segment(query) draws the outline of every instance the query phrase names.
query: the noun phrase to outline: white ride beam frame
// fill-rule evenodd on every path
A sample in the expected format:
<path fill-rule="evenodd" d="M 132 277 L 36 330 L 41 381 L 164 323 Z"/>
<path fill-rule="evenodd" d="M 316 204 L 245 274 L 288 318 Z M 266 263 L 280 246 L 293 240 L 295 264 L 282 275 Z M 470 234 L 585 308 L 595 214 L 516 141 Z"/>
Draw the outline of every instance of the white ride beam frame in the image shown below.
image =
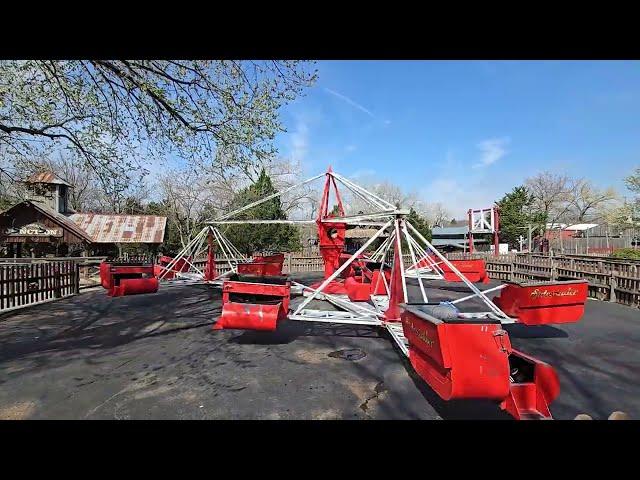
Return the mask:
<path fill-rule="evenodd" d="M 405 219 L 409 212 L 399 208 L 335 172 L 329 171 L 310 178 L 304 181 L 207 222 L 208 226 L 195 237 L 165 269 L 174 266 L 180 258 L 194 251 L 198 252 L 208 233 L 212 234 L 230 265 L 232 270 L 237 272 L 237 264 L 243 261 L 249 261 L 222 234 L 214 225 L 237 224 L 313 224 L 316 220 L 262 220 L 258 219 L 234 220 L 231 217 L 323 177 L 329 177 L 340 184 L 377 211 L 358 215 L 324 218 L 322 222 L 333 223 L 344 223 L 350 225 L 368 225 L 380 227 L 374 235 L 316 289 L 296 282 L 292 283 L 312 292 L 296 309 L 289 317 L 296 320 L 329 321 L 336 323 L 358 323 L 371 325 L 377 321 L 384 322 L 384 317 L 375 299 L 371 297 L 375 310 L 323 292 L 323 290 L 363 253 L 375 240 L 393 224 L 393 229 L 388 237 L 369 258 L 372 262 L 380 259 L 383 265 L 378 280 L 383 281 L 387 295 L 391 292 L 384 273 L 385 258 L 391 247 L 398 252 L 400 275 L 404 300 L 409 301 L 406 280 L 407 274 L 417 277 L 422 297 L 426 304 L 428 300 L 423 280 L 435 276 L 426 277 L 417 265 L 424 261 L 429 269 L 439 278 L 443 278 L 443 271 L 439 265 L 443 263 L 466 284 L 473 294 L 448 303 L 455 304 L 478 296 L 490 308 L 491 312 L 470 315 L 493 315 L 509 323 L 513 321 L 484 294 L 504 287 L 500 286 L 483 292 L 476 287 Z M 337 312 L 321 315 L 305 308 L 311 301 L 321 295 L 335 305 L 352 313 Z M 402 238 L 406 239 L 412 265 L 405 270 L 402 254 Z M 486 223 L 493 223 L 493 211 L 489 220 L 484 218 L 484 208 L 480 213 L 481 218 L 479 223 L 486 228 Z M 393 336 L 398 342 L 402 334 L 394 329 Z M 356 320 L 352 315 L 362 315 L 361 321 Z M 441 261 L 434 261 L 431 254 L 426 252 L 431 252 Z M 390 218 L 386 223 L 373 220 Z M 190 262 L 191 266 L 204 276 L 205 275 Z M 300 312 L 310 312 L 306 316 Z M 232 273 L 228 272 L 216 278 Z M 374 319 L 383 316 L 382 320 Z M 378 283 L 373 291 L 377 291 Z"/>

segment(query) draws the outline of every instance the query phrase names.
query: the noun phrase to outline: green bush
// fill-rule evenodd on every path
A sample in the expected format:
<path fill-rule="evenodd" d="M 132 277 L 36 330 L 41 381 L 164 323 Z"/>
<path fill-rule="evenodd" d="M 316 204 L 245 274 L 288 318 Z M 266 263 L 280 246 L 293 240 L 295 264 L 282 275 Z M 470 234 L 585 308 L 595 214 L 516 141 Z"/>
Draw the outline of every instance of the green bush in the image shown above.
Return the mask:
<path fill-rule="evenodd" d="M 615 251 L 609 256 L 613 258 L 627 259 L 636 260 L 640 260 L 640 249 L 628 248 L 623 248 Z"/>

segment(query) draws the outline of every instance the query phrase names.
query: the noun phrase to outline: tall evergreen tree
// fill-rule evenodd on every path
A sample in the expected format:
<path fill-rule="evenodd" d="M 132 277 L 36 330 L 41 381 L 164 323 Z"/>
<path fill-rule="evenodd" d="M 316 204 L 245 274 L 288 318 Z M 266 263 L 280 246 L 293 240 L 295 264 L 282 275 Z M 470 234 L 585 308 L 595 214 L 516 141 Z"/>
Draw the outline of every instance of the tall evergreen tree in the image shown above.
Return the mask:
<path fill-rule="evenodd" d="M 534 197 L 525 186 L 518 186 L 508 193 L 498 202 L 500 217 L 499 236 L 501 242 L 507 243 L 514 248 L 519 244 L 518 240 L 520 235 L 526 236 L 526 228 L 528 224 L 533 224 L 535 229 L 545 224 L 546 220 L 544 212 L 534 210 L 534 205 L 535 201 Z"/>
<path fill-rule="evenodd" d="M 298 229 L 294 225 L 280 224 L 256 224 L 238 225 L 229 225 L 224 234 L 240 251 L 248 255 L 261 252 L 295 251 L 301 247 Z M 258 200 L 276 192 L 271 180 L 264 168 L 255 183 L 237 194 L 232 204 L 233 210 Z M 288 218 L 282 207 L 280 198 L 276 197 L 233 217 L 238 220 L 247 219 L 282 220 Z"/>
<path fill-rule="evenodd" d="M 428 221 L 412 208 L 410 208 L 410 212 L 406 219 L 417 230 L 429 241 L 433 240 L 432 239 L 432 232 L 429 226 Z M 414 236 L 409 228 L 409 233 Z M 405 252 L 404 247 L 402 252 Z M 420 245 L 423 243 L 419 241 Z"/>

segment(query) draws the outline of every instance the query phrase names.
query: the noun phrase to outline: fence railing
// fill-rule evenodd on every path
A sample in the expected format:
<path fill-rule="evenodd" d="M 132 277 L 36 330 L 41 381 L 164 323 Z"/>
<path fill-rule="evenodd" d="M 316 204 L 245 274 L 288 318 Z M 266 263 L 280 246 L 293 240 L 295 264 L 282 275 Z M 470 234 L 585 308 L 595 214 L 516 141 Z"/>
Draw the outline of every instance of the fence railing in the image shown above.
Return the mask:
<path fill-rule="evenodd" d="M 531 254 L 518 254 L 499 255 L 474 255 L 474 258 L 484 258 L 487 272 L 490 278 L 505 281 L 586 279 L 589 283 L 589 293 L 590 297 L 636 307 L 640 307 L 640 261 L 613 259 L 606 257 L 600 257 L 580 255 L 551 256 Z M 469 258 L 469 254 L 448 254 L 449 259 Z"/>
<path fill-rule="evenodd" d="M 481 258 L 485 260 L 487 272 L 490 278 L 502 281 L 584 279 L 589 280 L 589 296 L 640 308 L 640 262 L 581 255 L 548 256 L 544 255 L 512 253 L 495 256 L 489 253 L 462 254 L 453 253 L 446 255 L 450 259 Z M 61 298 L 78 293 L 80 289 L 98 285 L 97 273 L 98 265 L 106 257 L 79 257 L 63 259 L 0 259 L 0 312 Z M 320 255 L 302 255 L 294 253 L 286 253 L 282 273 L 321 272 L 325 268 Z M 218 275 L 230 270 L 231 266 L 222 255 L 217 255 L 216 266 Z M 206 257 L 194 259 L 193 264 L 203 272 L 206 264 Z M 403 254 L 404 267 L 411 265 L 411 254 Z"/>
<path fill-rule="evenodd" d="M 0 312 L 16 309 L 25 306 L 49 301 L 69 296 L 79 292 L 80 279 L 79 268 L 77 262 L 67 260 L 61 261 L 34 263 L 27 264 L 23 263 L 10 263 L 6 262 L 0 263 Z"/>

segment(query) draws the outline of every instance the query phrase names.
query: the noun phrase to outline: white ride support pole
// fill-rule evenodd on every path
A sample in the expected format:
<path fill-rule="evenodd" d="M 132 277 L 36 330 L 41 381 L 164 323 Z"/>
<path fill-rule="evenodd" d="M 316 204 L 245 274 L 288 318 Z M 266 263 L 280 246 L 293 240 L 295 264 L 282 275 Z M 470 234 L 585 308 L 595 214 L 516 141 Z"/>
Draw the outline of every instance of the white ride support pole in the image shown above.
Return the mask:
<path fill-rule="evenodd" d="M 224 220 L 247 210 L 279 196 L 304 185 L 320 178 L 326 175 L 326 172 L 313 177 L 308 179 L 300 183 L 287 188 L 284 190 L 277 192 L 257 201 L 251 203 L 234 211 L 228 213 L 220 217 L 212 222 L 210 223 L 214 223 L 217 221 Z"/>
<path fill-rule="evenodd" d="M 212 231 L 218 243 L 221 248 L 224 255 L 231 269 L 231 271 L 233 271 L 237 272 L 237 263 L 234 264 L 233 259 L 232 261 L 232 256 L 227 250 L 227 248 L 223 241 L 220 239 L 219 232 L 218 233 L 216 229 L 213 229 Z"/>
<path fill-rule="evenodd" d="M 220 243 L 221 241 L 226 247 L 231 257 L 235 256 L 241 258 L 245 258 L 234 245 L 216 228 L 213 229 L 216 231 Z M 230 261 L 232 258 L 227 259 Z"/>
<path fill-rule="evenodd" d="M 354 302 L 343 300 L 339 298 L 334 295 L 321 292 L 319 289 L 315 289 L 295 281 L 291 280 L 291 284 L 297 285 L 303 287 L 303 291 L 305 290 L 309 290 L 325 297 L 331 302 L 355 313 L 371 315 L 378 316 L 383 316 L 382 312 L 377 312 L 367 307 L 355 304 Z M 294 311 L 294 315 L 298 314 L 298 310 Z"/>
<path fill-rule="evenodd" d="M 390 226 L 393 220 L 390 220 L 382 227 L 357 251 L 341 266 L 328 278 L 324 281 L 316 291 L 310 296 L 306 298 L 296 310 L 293 314 L 298 314 L 308 303 L 316 297 L 318 293 L 322 293 L 323 289 L 353 262 L 371 243 L 383 233 L 386 228 Z"/>
<path fill-rule="evenodd" d="M 508 319 L 509 317 L 483 294 L 480 290 L 476 287 L 465 277 L 461 273 L 456 267 L 452 264 L 437 250 L 430 243 L 419 231 L 408 222 L 407 224 L 414 234 L 429 248 L 469 287 L 472 291 L 484 301 L 487 306 L 492 309 L 494 313 L 503 318 Z"/>
<path fill-rule="evenodd" d="M 206 241 L 207 235 L 202 235 L 200 240 L 197 244 L 197 247 L 195 247 L 196 243 L 192 246 L 189 256 L 196 260 L 199 250 L 201 250 L 202 246 Z M 201 275 L 205 278 L 205 274 L 192 263 L 188 258 L 189 257 L 184 257 L 185 262 L 187 263 Z"/>
<path fill-rule="evenodd" d="M 391 242 L 392 236 L 389 236 L 376 250 L 369 258 L 374 261 L 377 261 L 377 259 L 380 255 L 382 252 L 387 250 L 389 245 Z"/>
<path fill-rule="evenodd" d="M 169 263 L 160 274 L 158 277 L 159 281 L 163 279 L 169 271 L 173 269 L 177 263 L 191 247 L 204 233 L 210 227 L 205 227 L 181 250 L 177 256 L 172 259 Z"/>
<path fill-rule="evenodd" d="M 393 238 L 395 238 L 395 231 L 393 235 L 388 238 L 392 241 L 387 243 L 385 249 L 382 254 L 382 259 L 380 273 L 373 291 L 377 291 L 379 284 L 381 277 L 384 285 L 388 296 L 390 296 L 390 292 L 384 273 L 384 258 L 388 250 L 392 244 Z"/>
<path fill-rule="evenodd" d="M 275 220 L 250 219 L 246 220 L 215 220 L 208 223 L 219 225 L 236 224 L 313 224 L 317 222 L 314 220 Z"/>
<path fill-rule="evenodd" d="M 442 277 L 444 276 L 444 272 L 439 265 L 440 262 L 434 262 L 428 254 L 414 238 L 410 237 L 411 241 L 415 249 L 419 251 L 421 257 L 420 261 L 424 260 L 428 263 L 428 267 L 433 270 Z M 417 270 L 417 265 L 413 265 L 411 268 L 416 267 Z"/>
<path fill-rule="evenodd" d="M 448 303 L 455 304 L 477 297 L 477 294 L 473 294 L 450 302 Z M 501 285 L 482 291 L 483 294 L 485 294 L 505 288 L 508 284 L 501 284 Z"/>
<path fill-rule="evenodd" d="M 402 229 L 404 234 L 407 239 L 407 242 L 410 253 L 411 258 L 415 265 L 417 262 L 416 257 L 412 246 L 410 237 L 407 229 L 405 224 L 403 224 Z M 424 303 L 428 303 L 428 298 L 424 288 L 423 281 L 420 275 L 419 269 L 416 269 L 416 273 L 417 277 Z M 408 302 L 408 297 L 407 300 Z"/>
<path fill-rule="evenodd" d="M 220 230 L 215 227 L 214 227 L 217 231 L 218 234 L 221 239 L 223 239 L 228 248 L 234 256 L 235 254 L 237 258 L 243 259 L 246 259 L 245 255 L 240 252 L 230 240 L 226 237 L 224 235 Z"/>
<path fill-rule="evenodd" d="M 357 190 L 345 183 L 340 180 L 340 178 L 334 177 L 338 182 L 345 187 L 355 195 L 366 203 L 375 208 L 385 208 L 382 204 L 375 202 L 370 198 L 367 197 Z"/>
<path fill-rule="evenodd" d="M 384 206 L 384 208 L 395 209 L 395 205 L 392 204 L 369 191 L 334 172 L 332 175 L 343 183 L 347 184 L 360 191 L 364 194 L 370 196 L 374 200 Z"/>
<path fill-rule="evenodd" d="M 332 173 L 333 178 L 339 182 L 339 183 L 347 188 L 362 199 L 367 203 L 375 208 L 386 208 L 384 203 L 377 200 L 367 191 L 361 187 L 343 178 L 339 175 Z"/>
<path fill-rule="evenodd" d="M 396 248 L 398 249 L 398 253 L 399 265 L 402 283 L 404 298 L 404 302 L 408 302 L 409 300 L 406 283 L 406 280 L 404 268 L 404 259 L 403 259 L 401 243 L 402 239 L 400 233 L 400 222 L 403 221 L 399 218 L 396 218 L 395 222 L 396 240 Z M 392 279 L 393 282 L 393 276 Z"/>

